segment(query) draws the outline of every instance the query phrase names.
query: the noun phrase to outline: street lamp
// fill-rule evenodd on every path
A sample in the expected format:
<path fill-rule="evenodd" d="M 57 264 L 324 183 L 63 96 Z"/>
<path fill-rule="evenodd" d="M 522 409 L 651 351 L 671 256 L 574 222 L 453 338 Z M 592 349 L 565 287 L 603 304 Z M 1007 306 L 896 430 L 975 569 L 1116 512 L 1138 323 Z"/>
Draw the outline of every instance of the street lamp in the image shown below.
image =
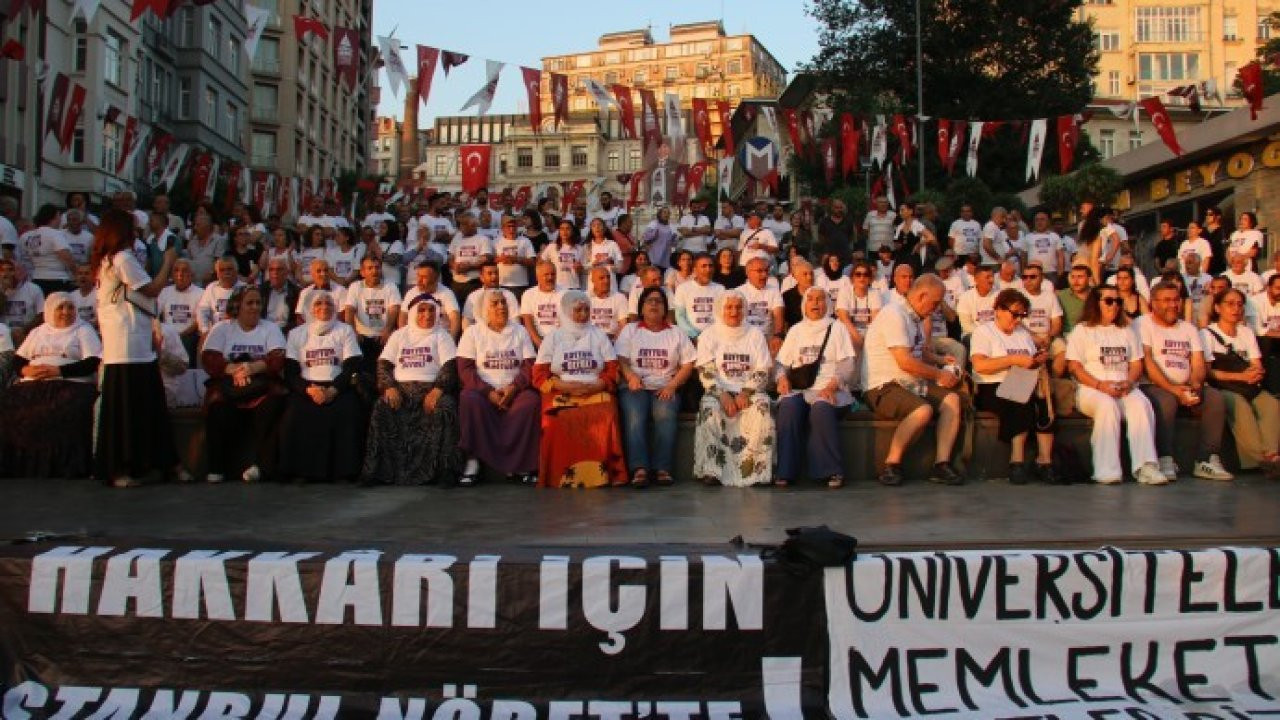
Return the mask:
<path fill-rule="evenodd" d="M 923 89 L 921 0 L 915 0 L 916 46 L 917 115 L 917 126 L 918 140 L 922 140 L 924 127 Z M 920 142 L 918 150 L 918 163 L 919 177 L 918 186 L 922 192 L 925 187 L 925 162 L 924 143 Z"/>

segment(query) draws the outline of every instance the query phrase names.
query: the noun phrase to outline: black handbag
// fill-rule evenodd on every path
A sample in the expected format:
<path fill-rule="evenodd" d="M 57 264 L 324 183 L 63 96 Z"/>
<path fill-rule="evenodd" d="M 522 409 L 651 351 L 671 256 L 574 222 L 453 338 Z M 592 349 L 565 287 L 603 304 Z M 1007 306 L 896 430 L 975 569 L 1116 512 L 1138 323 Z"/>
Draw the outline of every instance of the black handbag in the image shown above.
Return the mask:
<path fill-rule="evenodd" d="M 1211 365 L 1212 369 L 1225 372 L 1242 372 L 1251 368 L 1251 363 L 1248 358 L 1241 354 L 1216 331 L 1209 328 L 1208 332 L 1222 345 L 1228 350 L 1224 353 L 1215 352 Z M 1262 386 L 1241 381 L 1224 381 L 1210 378 L 1210 384 L 1221 390 L 1233 392 L 1251 401 L 1261 392 Z"/>
<path fill-rule="evenodd" d="M 248 385 L 238 386 L 231 375 L 225 374 L 217 379 L 211 378 L 207 381 L 206 386 L 215 395 L 215 399 L 239 405 L 245 403 L 250 402 L 266 395 L 271 391 L 274 384 L 273 378 L 264 373 L 259 373 L 252 376 Z M 246 355 L 239 355 L 232 358 L 231 362 L 246 362 L 251 359 Z"/>
<path fill-rule="evenodd" d="M 793 390 L 806 390 L 811 388 L 816 381 L 822 361 L 824 352 L 835 322 L 829 324 L 817 357 L 815 361 L 786 369 L 786 376 Z"/>

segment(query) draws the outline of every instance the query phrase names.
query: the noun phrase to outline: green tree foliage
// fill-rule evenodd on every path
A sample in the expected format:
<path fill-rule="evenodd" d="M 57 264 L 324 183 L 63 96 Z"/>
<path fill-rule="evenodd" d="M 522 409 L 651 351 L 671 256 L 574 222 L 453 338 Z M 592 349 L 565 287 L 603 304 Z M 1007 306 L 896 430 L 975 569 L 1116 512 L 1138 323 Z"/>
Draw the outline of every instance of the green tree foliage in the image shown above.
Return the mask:
<path fill-rule="evenodd" d="M 1274 11 L 1267 16 L 1266 20 L 1272 31 L 1272 37 L 1265 43 L 1258 47 L 1256 54 L 1263 66 L 1264 96 L 1269 96 L 1280 91 L 1280 69 L 1272 59 L 1280 57 L 1280 11 Z M 1242 89 L 1235 78 L 1229 78 L 1234 88 L 1238 93 Z"/>
<path fill-rule="evenodd" d="M 1096 203 L 1110 203 L 1123 188 L 1123 180 L 1116 171 L 1099 163 L 1091 163 L 1070 174 L 1048 178 L 1041 186 L 1039 196 L 1041 204 L 1055 211 L 1067 212 L 1078 206 L 1080 202 L 1087 200 Z"/>

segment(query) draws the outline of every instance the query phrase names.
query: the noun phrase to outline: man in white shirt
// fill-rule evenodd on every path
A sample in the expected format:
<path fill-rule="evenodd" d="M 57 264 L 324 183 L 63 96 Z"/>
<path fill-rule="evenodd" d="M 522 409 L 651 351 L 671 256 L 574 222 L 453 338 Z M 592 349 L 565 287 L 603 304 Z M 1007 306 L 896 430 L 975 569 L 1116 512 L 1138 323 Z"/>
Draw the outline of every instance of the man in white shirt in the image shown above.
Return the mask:
<path fill-rule="evenodd" d="M 1196 477 L 1212 480 L 1230 480 L 1234 477 L 1225 470 L 1218 456 L 1225 422 L 1226 405 L 1220 392 L 1205 383 L 1209 365 L 1199 332 L 1194 325 L 1181 319 L 1182 294 L 1176 284 L 1161 282 L 1152 289 L 1151 312 L 1137 319 L 1136 327 L 1144 352 L 1145 382 L 1139 386 L 1151 402 L 1156 418 L 1156 442 L 1160 472 L 1170 480 L 1176 479 L 1178 470 L 1174 460 L 1176 419 L 1179 415 L 1196 417 L 1199 421 L 1197 460 L 1193 472 Z"/>
<path fill-rule="evenodd" d="M 681 238 L 680 248 L 696 254 L 707 252 L 711 248 L 712 221 L 706 212 L 706 201 L 702 199 L 695 199 L 690 202 L 690 211 L 681 217 L 677 231 Z"/>
<path fill-rule="evenodd" d="M 695 258 L 692 279 L 682 284 L 676 289 L 674 307 L 677 324 L 690 338 L 696 340 L 699 334 L 714 324 L 714 303 L 725 290 L 721 284 L 712 281 L 713 271 L 713 260 L 709 255 L 703 254 Z"/>
<path fill-rule="evenodd" d="M 458 299 L 465 304 L 467 296 L 479 286 L 479 269 L 484 263 L 493 259 L 492 247 L 487 237 L 478 233 L 476 219 L 469 215 L 461 215 L 459 219 L 459 233 L 450 241 L 448 253 L 453 282 L 453 290 Z"/>
<path fill-rule="evenodd" d="M 1061 237 L 1050 228 L 1050 221 L 1047 211 L 1037 211 L 1033 219 L 1033 230 L 1024 239 L 1027 264 L 1039 263 L 1045 278 L 1051 286 L 1057 286 L 1059 273 L 1066 267 L 1066 258 Z"/>
<path fill-rule="evenodd" d="M 383 281 L 381 270 L 381 261 L 367 256 L 360 263 L 361 282 L 353 283 L 346 290 L 343 305 L 343 320 L 356 330 L 363 357 L 363 365 L 366 371 L 375 371 L 377 359 L 390 336 L 398 327 L 398 314 L 402 297 L 396 285 Z"/>
<path fill-rule="evenodd" d="M 1003 261 L 1005 254 L 1005 250 L 999 248 L 1007 248 L 1005 229 L 1007 225 L 1008 213 L 1005 208 L 997 206 L 992 208 L 989 220 L 983 227 L 980 243 L 981 259 L 982 264 L 989 264 L 996 265 Z"/>
<path fill-rule="evenodd" d="M 786 218 L 785 213 L 785 209 L 781 203 L 775 203 L 772 207 L 770 216 L 765 218 L 762 224 L 769 231 L 781 242 L 784 237 L 793 230 L 791 224 Z"/>
<path fill-rule="evenodd" d="M 606 267 L 596 265 L 589 273 L 589 283 L 590 323 L 604 332 L 611 341 L 616 339 L 627 322 L 628 310 L 627 297 L 612 289 L 612 275 Z"/>
<path fill-rule="evenodd" d="M 508 306 L 508 317 L 511 322 L 516 322 L 519 316 L 520 304 L 516 296 L 512 291 L 500 287 L 500 274 L 498 266 L 495 261 L 489 261 L 480 266 L 480 290 L 500 290 Z M 485 293 L 477 291 L 470 294 L 464 304 L 462 314 L 463 330 L 478 322 L 477 313 L 481 301 Z"/>
<path fill-rule="evenodd" d="M 216 260 L 214 266 L 216 280 L 204 289 L 197 307 L 197 323 L 201 335 L 205 337 L 213 326 L 224 319 L 227 302 L 233 292 L 243 284 L 238 279 L 237 265 L 232 258 L 225 256 Z"/>
<path fill-rule="evenodd" d="M 386 211 L 385 202 L 380 198 L 375 198 L 372 209 L 365 217 L 361 224 L 364 227 L 372 228 L 376 231 L 380 223 L 384 222 L 391 223 L 395 222 L 395 217 L 390 213 Z"/>
<path fill-rule="evenodd" d="M 745 322 L 761 331 L 767 340 L 771 354 L 776 355 L 782 344 L 785 325 L 782 297 L 777 287 L 769 283 L 769 265 L 767 260 L 762 257 L 754 257 L 746 265 L 746 282 L 737 289 L 746 299 Z"/>
<path fill-rule="evenodd" d="M 590 219 L 598 218 L 602 220 L 608 229 L 612 230 L 616 228 L 618 216 L 622 214 L 622 208 L 613 205 L 613 196 L 609 191 L 603 191 L 599 197 L 600 207 L 591 213 L 590 217 L 583 227 L 585 237 L 589 231 Z"/>
<path fill-rule="evenodd" d="M 963 336 L 970 336 L 979 324 L 992 321 L 995 316 L 994 303 L 998 293 L 995 289 L 994 270 L 990 265 L 983 265 L 978 268 L 974 277 L 974 287 L 962 294 L 955 309 L 960 323 Z"/>
<path fill-rule="evenodd" d="M 562 290 L 556 286 L 557 269 L 554 264 L 546 260 L 539 260 L 535 267 L 535 277 L 537 284 L 525 291 L 521 298 L 520 309 L 520 318 L 536 348 L 540 348 L 543 338 L 558 326 Z"/>
<path fill-rule="evenodd" d="M 740 240 L 741 232 L 745 225 L 745 219 L 736 213 L 733 201 L 724 200 L 721 204 L 721 212 L 713 224 L 713 232 L 716 242 L 716 251 L 727 247 L 736 249 Z"/>
<path fill-rule="evenodd" d="M 982 227 L 974 218 L 973 207 L 969 204 L 963 204 L 960 209 L 960 217 L 953 222 L 947 234 L 951 242 L 951 248 L 959 257 L 979 252 L 982 231 Z"/>
<path fill-rule="evenodd" d="M 10 329 L 15 346 L 20 346 L 29 331 L 39 325 L 43 320 L 44 293 L 30 280 L 21 281 L 17 280 L 17 265 L 11 258 L 0 258 L 0 293 L 5 296 L 4 313 L 0 318 Z"/>
<path fill-rule="evenodd" d="M 328 262 L 322 258 L 317 258 L 311 262 L 311 274 L 313 281 L 311 285 L 301 291 L 295 311 L 297 318 L 296 324 L 310 323 L 312 316 L 312 306 L 316 293 L 327 293 L 333 299 L 335 308 L 345 307 L 345 300 L 346 288 L 332 280 L 330 276 L 330 270 Z"/>
<path fill-rule="evenodd" d="M 1241 291 L 1248 297 L 1252 297 L 1262 292 L 1264 287 L 1261 277 L 1249 267 L 1250 258 L 1246 254 L 1235 252 L 1228 252 L 1228 259 L 1229 269 L 1221 275 L 1230 282 L 1232 287 Z"/>
<path fill-rule="evenodd" d="M 898 421 L 878 480 L 882 485 L 895 486 L 903 482 L 901 464 L 904 453 L 937 414 L 935 461 L 928 481 L 948 485 L 963 485 L 964 479 L 949 463 L 961 422 L 961 402 L 954 390 L 960 383 L 960 369 L 949 365 L 955 358 L 937 358 L 926 341 L 921 319 L 931 315 L 944 296 L 945 286 L 935 275 L 927 274 L 915 280 L 904 303 L 886 303 L 868 328 L 863 353 L 863 375 L 866 379 L 866 401 L 878 418 Z"/>
<path fill-rule="evenodd" d="M 750 260 L 757 258 L 763 258 L 767 263 L 772 264 L 779 248 L 779 242 L 772 232 L 762 226 L 764 217 L 753 211 L 747 218 L 747 226 L 742 231 L 738 240 L 739 264 L 745 267 Z"/>
<path fill-rule="evenodd" d="M 1023 324 L 1031 333 L 1039 349 L 1047 351 L 1053 339 L 1062 335 L 1063 310 L 1053 287 L 1045 281 L 1045 273 L 1038 263 L 1032 261 L 1022 273 L 1022 292 L 1029 300 L 1028 315 L 1023 320 Z"/>
<path fill-rule="evenodd" d="M 890 210 L 888 199 L 884 196 L 877 196 L 874 200 L 874 207 L 866 215 L 861 226 L 867 237 L 866 249 L 873 252 L 884 246 L 892 247 L 894 231 L 897 215 Z"/>
<path fill-rule="evenodd" d="M 416 284 L 406 291 L 402 301 L 398 324 L 402 327 L 406 325 L 409 317 L 410 304 L 420 295 L 428 295 L 438 308 L 440 317 L 447 318 L 449 332 L 456 339 L 461 335 L 460 309 L 456 297 L 451 290 L 440 283 L 440 273 L 437 265 L 429 262 L 417 266 L 415 273 Z"/>
<path fill-rule="evenodd" d="M 203 288 L 193 283 L 194 275 L 190 262 L 185 259 L 179 259 L 174 262 L 171 274 L 173 283 L 162 289 L 157 299 L 157 311 L 161 323 L 175 331 L 188 351 L 190 367 L 196 367 L 196 352 L 200 331 L 197 323 L 198 317 L 198 308 L 203 295 Z"/>
<path fill-rule="evenodd" d="M 63 232 L 72 255 L 78 265 L 88 264 L 94 241 L 93 235 L 85 225 L 83 214 L 80 210 L 68 210 L 64 216 L 64 227 Z"/>
<path fill-rule="evenodd" d="M 1207 273 L 1203 272 L 1203 257 L 1194 251 L 1182 256 L 1183 272 L 1183 280 L 1193 307 L 1198 307 L 1205 294 L 1213 277 Z"/>

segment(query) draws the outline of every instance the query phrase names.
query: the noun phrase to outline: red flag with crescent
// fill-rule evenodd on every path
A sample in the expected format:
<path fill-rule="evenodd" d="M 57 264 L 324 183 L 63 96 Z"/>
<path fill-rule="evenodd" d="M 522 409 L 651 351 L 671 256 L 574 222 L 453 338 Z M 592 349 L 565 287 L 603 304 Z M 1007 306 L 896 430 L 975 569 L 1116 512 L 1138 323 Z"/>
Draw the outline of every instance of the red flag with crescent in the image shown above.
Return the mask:
<path fill-rule="evenodd" d="M 539 133 L 542 121 L 542 113 L 540 101 L 540 91 L 541 71 L 535 68 L 521 67 L 522 80 L 526 89 L 532 132 Z"/>
<path fill-rule="evenodd" d="M 585 185 L 585 180 L 580 180 L 571 181 L 564 195 L 562 206 L 562 213 L 568 213 L 576 200 L 583 190 Z"/>
<path fill-rule="evenodd" d="M 554 117 L 556 125 L 568 122 L 569 105 L 568 92 L 568 76 L 551 72 L 551 82 Z"/>
<path fill-rule="evenodd" d="M 629 193 L 627 203 L 627 209 L 630 210 L 639 204 L 639 192 L 641 181 L 645 177 L 646 173 L 642 171 L 636 171 L 631 174 L 629 180 Z"/>
<path fill-rule="evenodd" d="M 472 194 L 488 185 L 491 146 L 487 144 L 466 144 L 459 147 L 462 172 L 462 190 L 468 194 Z"/>
<path fill-rule="evenodd" d="M 713 145 L 711 135 L 711 126 L 707 101 L 702 98 L 693 98 L 692 103 L 693 121 L 695 133 L 704 157 L 710 157 L 710 149 Z"/>
<path fill-rule="evenodd" d="M 732 156 L 735 152 L 734 138 L 732 130 L 732 112 L 729 101 L 716 101 L 716 105 L 722 130 L 722 138 L 724 146 L 724 153 L 725 157 Z"/>
<path fill-rule="evenodd" d="M 633 139 L 638 138 L 635 120 L 635 111 L 631 88 L 621 84 L 614 84 L 611 88 L 618 106 L 620 123 L 626 138 Z"/>
<path fill-rule="evenodd" d="M 169 13 L 170 0 L 134 0 L 131 9 L 130 22 L 134 22 L 148 10 L 151 10 L 157 17 L 162 19 L 167 17 Z"/>
<path fill-rule="evenodd" d="M 45 129 L 42 138 L 52 133 L 55 139 L 59 139 L 62 126 L 62 121 L 65 115 L 65 107 L 70 86 L 70 77 L 63 73 L 58 73 L 55 78 L 53 88 L 51 92 L 47 111 Z"/>
<path fill-rule="evenodd" d="M 840 121 L 841 165 L 841 176 L 847 178 L 849 174 L 858 170 L 859 162 L 860 134 L 858 122 L 851 113 L 842 113 Z"/>
<path fill-rule="evenodd" d="M 786 126 L 789 139 L 794 153 L 800 156 L 804 156 L 804 149 L 801 138 L 799 123 L 799 116 L 796 108 L 781 108 Z"/>
<path fill-rule="evenodd" d="M 192 169 L 191 177 L 192 187 L 192 195 L 194 198 L 203 199 L 206 193 L 213 165 L 213 158 L 211 154 L 207 153 L 202 153 L 196 160 Z"/>
<path fill-rule="evenodd" d="M 117 175 L 121 175 L 128 160 L 132 155 L 134 147 L 138 139 L 138 119 L 133 116 L 126 116 L 125 129 L 120 153 L 118 157 L 115 171 Z"/>
<path fill-rule="evenodd" d="M 421 45 L 417 45 L 417 94 L 424 105 L 428 102 L 434 75 L 440 52 L 438 48 Z"/>
<path fill-rule="evenodd" d="M 1262 109 L 1264 89 L 1262 78 L 1262 67 L 1257 61 L 1253 61 L 1240 68 L 1238 72 L 1238 81 L 1242 89 L 1242 93 L 1249 103 L 1251 114 L 1251 119 L 1256 120 L 1258 111 Z"/>
<path fill-rule="evenodd" d="M 515 192 L 513 202 L 513 209 L 517 212 L 522 212 L 530 199 L 531 193 L 531 185 L 526 185 L 518 188 Z"/>
<path fill-rule="evenodd" d="M 83 110 L 86 97 L 86 88 L 78 83 L 74 83 L 61 126 L 57 134 L 60 148 L 64 153 L 69 149 L 75 129 Z"/>
<path fill-rule="evenodd" d="M 1161 100 L 1156 96 L 1151 96 L 1140 101 L 1143 110 L 1147 112 L 1160 137 L 1175 155 L 1182 155 L 1182 150 L 1178 143 L 1170 117 Z"/>
<path fill-rule="evenodd" d="M 645 154 L 661 145 L 661 134 L 658 110 L 655 93 L 649 89 L 638 89 L 641 97 L 641 125 L 642 145 Z"/>
<path fill-rule="evenodd" d="M 295 14 L 294 18 L 295 34 L 299 42 L 305 42 L 306 34 L 311 33 L 326 41 L 329 39 L 329 32 L 327 28 L 321 20 L 314 18 Z M 162 2 L 166 0 L 158 0 Z"/>
<path fill-rule="evenodd" d="M 696 195 L 702 186 L 708 163 L 704 162 L 691 164 L 688 171 L 688 182 L 689 192 L 691 196 Z"/>
<path fill-rule="evenodd" d="M 953 120 L 950 124 L 950 146 L 949 153 L 945 161 L 946 168 L 949 175 L 953 173 L 955 165 L 965 144 L 968 126 L 967 120 Z"/>
<path fill-rule="evenodd" d="M 892 118 L 891 130 L 899 142 L 900 146 L 899 157 L 902 163 L 909 161 L 912 155 L 912 151 L 911 132 L 906 119 L 902 114 L 895 114 Z"/>
<path fill-rule="evenodd" d="M 948 165 L 951 147 L 951 120 L 940 118 L 937 122 L 937 152 L 940 162 L 944 167 Z"/>
<path fill-rule="evenodd" d="M 1073 114 L 1058 116 L 1056 125 L 1058 141 L 1058 151 L 1060 163 L 1060 172 L 1064 174 L 1069 173 L 1073 164 L 1077 145 L 1079 129 Z"/>

